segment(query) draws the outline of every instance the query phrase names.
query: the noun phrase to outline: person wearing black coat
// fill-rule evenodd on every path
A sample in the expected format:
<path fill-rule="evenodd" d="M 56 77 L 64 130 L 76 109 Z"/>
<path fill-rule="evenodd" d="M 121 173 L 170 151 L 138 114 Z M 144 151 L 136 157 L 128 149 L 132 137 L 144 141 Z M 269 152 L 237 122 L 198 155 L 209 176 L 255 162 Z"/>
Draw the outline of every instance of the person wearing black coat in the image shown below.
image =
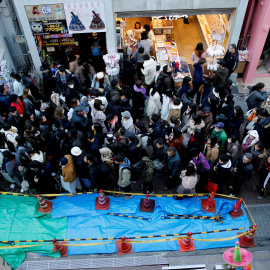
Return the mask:
<path fill-rule="evenodd" d="M 75 84 L 78 81 L 75 76 L 68 71 L 68 70 L 63 67 L 60 67 L 57 71 L 55 75 L 56 84 L 59 94 L 61 94 L 65 93 L 68 86 L 68 84 L 67 86 L 68 81 L 74 80 Z"/>
<path fill-rule="evenodd" d="M 224 62 L 225 60 L 225 66 L 229 71 L 227 78 L 231 77 L 230 76 L 237 67 L 239 59 L 238 52 L 237 48 L 235 44 L 231 44 L 223 59 Z"/>
<path fill-rule="evenodd" d="M 118 95 L 113 95 L 110 102 L 109 102 L 105 112 L 106 115 L 111 114 L 118 117 L 118 119 L 121 119 L 121 115 L 120 102 L 120 96 Z"/>
<path fill-rule="evenodd" d="M 221 194 L 225 193 L 224 192 L 224 185 L 231 176 L 231 172 L 230 172 L 232 165 L 232 163 L 228 155 L 226 154 L 224 154 L 220 156 L 219 157 L 213 164 L 211 172 L 209 177 L 212 182 L 219 185 L 218 186 L 217 192 Z"/>
<path fill-rule="evenodd" d="M 28 175 L 28 179 L 31 188 L 34 188 L 37 194 L 52 194 L 56 193 L 56 191 L 54 181 L 50 173 L 46 167 L 41 163 L 37 161 L 32 161 L 28 164 L 30 169 L 27 174 Z"/>
<path fill-rule="evenodd" d="M 253 166 L 251 162 L 253 156 L 249 153 L 245 153 L 247 154 L 242 154 L 237 160 L 233 167 L 235 168 L 233 170 L 234 174 L 234 178 L 232 188 L 232 192 L 230 196 L 238 196 L 239 193 L 241 188 L 242 184 L 251 177 L 253 170 Z"/>
<path fill-rule="evenodd" d="M 132 96 L 133 86 L 135 83 L 134 76 L 136 72 L 136 62 L 135 58 L 134 60 L 132 59 L 130 63 L 128 60 L 128 55 L 124 55 L 123 65 L 123 69 L 121 75 L 122 87 L 124 91 L 125 89 L 126 95 L 126 97 L 130 99 Z"/>
<path fill-rule="evenodd" d="M 99 188 L 100 185 L 99 180 L 100 182 L 99 175 L 100 177 L 100 172 L 98 162 L 96 158 L 92 155 L 91 154 L 87 154 L 84 158 L 84 162 L 88 164 L 88 175 L 90 179 L 92 186 L 91 184 L 91 188 L 95 188 L 93 189 Z"/>
<path fill-rule="evenodd" d="M 178 96 L 181 100 L 182 95 L 186 93 L 190 87 L 191 78 L 187 76 L 185 77 L 184 77 L 182 85 L 178 93 Z"/>
<path fill-rule="evenodd" d="M 84 161 L 86 155 L 87 155 L 85 150 L 81 149 L 78 147 L 73 147 L 71 150 L 71 154 L 72 154 L 76 169 L 77 175 L 80 179 L 84 183 L 87 188 L 91 188 L 92 186 L 91 180 L 90 180 L 88 164 Z"/>
<path fill-rule="evenodd" d="M 26 69 L 23 71 L 22 82 L 25 87 L 30 89 L 33 96 L 36 100 L 41 100 L 39 90 L 36 85 L 34 81 L 31 77 L 32 76 L 29 70 L 27 69 Z"/>
<path fill-rule="evenodd" d="M 10 98 L 9 100 L 10 95 L 8 94 L 8 90 L 6 86 L 2 85 L 0 85 L 0 113 L 2 114 L 4 113 L 8 114 L 10 105 L 11 103 Z"/>
<path fill-rule="evenodd" d="M 71 101 L 74 97 L 75 98 L 79 100 L 80 100 L 80 95 L 78 94 L 79 88 L 75 85 L 75 81 L 72 79 L 68 81 L 67 82 L 67 87 L 65 93 L 65 102 L 69 107 L 71 103 Z"/>
<path fill-rule="evenodd" d="M 157 159 L 162 162 L 161 163 L 165 164 L 167 157 L 167 146 L 165 144 L 165 140 L 161 137 L 157 139 L 153 142 L 153 160 Z"/>
<path fill-rule="evenodd" d="M 8 113 L 7 123 L 8 123 L 12 126 L 16 127 L 18 129 L 18 133 L 21 134 L 23 134 L 24 128 L 24 124 L 23 117 L 20 116 L 16 108 L 17 107 L 11 106 L 9 109 L 9 115 Z"/>
<path fill-rule="evenodd" d="M 265 197 L 265 193 L 266 185 L 268 184 L 270 177 L 270 156 L 267 156 L 266 160 L 264 162 L 260 168 L 259 168 L 258 172 L 260 180 L 259 186 L 253 186 L 253 189 L 260 192 L 260 193 L 257 198 L 259 199 L 263 199 Z"/>
<path fill-rule="evenodd" d="M 87 115 L 84 111 L 83 107 L 82 106 L 78 106 L 75 108 L 75 112 L 73 114 L 71 124 L 72 128 L 74 128 L 83 132 L 85 132 L 89 131 L 90 123 L 89 119 L 88 119 Z"/>
<path fill-rule="evenodd" d="M 220 113 L 224 114 L 228 120 L 229 119 L 232 117 L 232 116 L 234 112 L 234 102 L 233 100 L 234 96 L 230 94 L 228 95 L 227 95 L 221 103 L 220 108 L 221 108 Z"/>
<path fill-rule="evenodd" d="M 51 70 L 49 64 L 47 60 L 46 60 L 42 62 L 42 66 L 40 68 L 40 72 L 43 76 L 43 83 L 44 93 L 48 99 L 51 95 L 52 93 L 52 91 L 54 91 L 56 87 L 56 83 L 54 78 L 53 78 Z"/>
<path fill-rule="evenodd" d="M 239 130 L 242 123 L 244 119 L 243 112 L 242 108 L 240 106 L 236 106 L 234 109 L 234 111 L 233 115 L 229 118 L 227 118 L 227 131 L 225 128 L 226 133 L 230 136 L 232 135 L 236 135 L 239 140 L 240 138 L 240 132 Z"/>
<path fill-rule="evenodd" d="M 140 141 L 139 141 L 137 136 L 135 136 L 135 134 L 128 131 L 127 132 L 126 130 L 125 135 L 128 141 L 126 148 L 124 152 L 124 156 L 128 158 L 131 164 L 133 164 L 137 163 L 140 159 L 140 151 L 139 153 L 140 145 Z"/>
<path fill-rule="evenodd" d="M 151 117 L 150 115 L 150 121 L 149 128 L 150 136 L 152 140 L 153 141 L 159 138 L 159 137 L 163 137 L 163 132 L 162 124 L 161 120 L 160 120 L 158 115 L 154 113 Z"/>
<path fill-rule="evenodd" d="M 118 117 L 118 121 L 116 123 L 114 118 L 115 116 L 113 114 L 109 113 L 106 115 L 106 118 L 105 125 L 108 131 L 110 131 L 110 130 L 114 133 L 118 132 L 118 131 L 121 127 L 121 121 Z"/>

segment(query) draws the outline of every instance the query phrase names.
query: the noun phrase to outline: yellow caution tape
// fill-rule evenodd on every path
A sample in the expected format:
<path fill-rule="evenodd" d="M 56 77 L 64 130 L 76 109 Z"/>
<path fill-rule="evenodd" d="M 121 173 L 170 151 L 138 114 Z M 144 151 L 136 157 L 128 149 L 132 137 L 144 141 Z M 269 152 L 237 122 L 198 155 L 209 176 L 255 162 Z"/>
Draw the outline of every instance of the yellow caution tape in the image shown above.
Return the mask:
<path fill-rule="evenodd" d="M 92 243 L 78 244 L 62 244 L 60 245 L 67 246 L 91 246 L 102 245 L 116 243 L 114 242 L 105 242 L 101 243 Z"/>
<path fill-rule="evenodd" d="M 4 246 L 0 246 L 0 249 L 17 249 L 24 248 L 35 247 L 40 246 L 51 245 L 54 243 L 48 243 L 48 244 L 32 245 L 20 245 Z"/>

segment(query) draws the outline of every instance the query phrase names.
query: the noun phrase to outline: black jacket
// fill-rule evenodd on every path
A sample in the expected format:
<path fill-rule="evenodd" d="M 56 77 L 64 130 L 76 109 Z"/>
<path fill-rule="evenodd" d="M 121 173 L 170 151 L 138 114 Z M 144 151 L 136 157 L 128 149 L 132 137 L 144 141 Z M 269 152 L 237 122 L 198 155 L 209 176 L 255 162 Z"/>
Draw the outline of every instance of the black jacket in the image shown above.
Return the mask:
<path fill-rule="evenodd" d="M 87 132 L 90 124 L 90 122 L 88 118 L 84 117 L 84 115 L 80 115 L 75 111 L 73 114 L 71 124 L 72 128 L 74 128 L 83 132 Z"/>
<path fill-rule="evenodd" d="M 61 80 L 61 77 L 59 71 L 57 71 L 55 76 L 56 84 L 59 94 L 65 93 L 67 88 L 67 82 L 70 80 L 74 80 L 75 84 L 76 87 L 77 78 L 76 80 L 75 77 L 75 76 L 71 74 L 67 69 L 66 72 L 66 84 L 63 84 Z"/>
<path fill-rule="evenodd" d="M 80 178 L 89 178 L 89 172 L 88 165 L 85 161 L 84 163 L 84 158 L 86 155 L 85 149 L 84 151 L 83 149 L 81 155 L 77 157 L 76 161 L 76 165 L 77 173 Z"/>
<path fill-rule="evenodd" d="M 153 143 L 153 160 L 157 159 L 161 161 L 164 165 L 165 164 L 167 157 L 167 146 L 164 144 L 162 148 L 159 148 L 155 145 L 157 144 L 157 140 L 156 139 Z"/>
<path fill-rule="evenodd" d="M 252 162 L 243 164 L 243 156 L 245 155 L 241 155 L 237 160 L 234 166 L 235 167 L 237 168 L 236 176 L 237 180 L 246 180 L 250 178 L 252 174 L 253 168 Z"/>
<path fill-rule="evenodd" d="M 95 187 L 99 186 L 98 185 L 100 172 L 97 160 L 93 160 L 95 161 L 90 165 L 88 165 L 88 167 L 90 179 Z"/>
<path fill-rule="evenodd" d="M 105 114 L 108 115 L 110 112 L 113 116 L 117 116 L 119 120 L 120 119 L 121 119 L 120 105 L 118 103 L 110 102 L 109 102 L 108 106 L 107 106 Z"/>
<path fill-rule="evenodd" d="M 236 50 L 234 53 L 230 53 L 229 50 L 228 50 L 225 55 L 223 59 L 224 60 L 229 71 L 229 73 L 232 73 L 236 68 L 238 64 L 238 53 Z"/>
<path fill-rule="evenodd" d="M 140 144 L 138 138 L 132 133 L 128 131 L 126 131 L 125 134 L 125 136 L 131 140 L 127 145 L 124 153 L 125 157 L 127 157 L 132 165 L 139 161 L 140 157 L 139 156 L 139 150 Z"/>

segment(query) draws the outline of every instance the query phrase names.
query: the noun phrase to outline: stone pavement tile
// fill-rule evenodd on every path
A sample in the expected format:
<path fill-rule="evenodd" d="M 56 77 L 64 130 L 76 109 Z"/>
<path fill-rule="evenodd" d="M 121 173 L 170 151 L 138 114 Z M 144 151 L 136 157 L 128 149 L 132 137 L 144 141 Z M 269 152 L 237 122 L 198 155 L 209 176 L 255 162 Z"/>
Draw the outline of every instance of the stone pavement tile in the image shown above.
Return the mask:
<path fill-rule="evenodd" d="M 269 263 L 270 261 L 253 261 L 252 264 L 251 262 L 253 268 L 257 270 L 266 270 L 270 269 L 270 267 Z"/>
<path fill-rule="evenodd" d="M 188 264 L 186 265 L 190 264 L 190 265 L 192 264 L 207 263 L 207 257 L 205 256 L 195 256 L 197 257 L 191 256 L 184 256 L 186 257 L 182 257 L 183 265 Z"/>
<path fill-rule="evenodd" d="M 257 261 L 261 260 L 265 261 L 270 260 L 270 256 L 269 251 L 262 251 L 260 252 L 255 252 L 253 255 L 253 260 L 257 260 L 255 261 L 259 260 Z"/>
<path fill-rule="evenodd" d="M 223 255 L 221 254 L 219 255 L 210 255 L 206 256 L 207 258 L 207 262 L 212 263 L 212 262 L 216 263 L 220 262 L 224 262 L 223 257 Z"/>

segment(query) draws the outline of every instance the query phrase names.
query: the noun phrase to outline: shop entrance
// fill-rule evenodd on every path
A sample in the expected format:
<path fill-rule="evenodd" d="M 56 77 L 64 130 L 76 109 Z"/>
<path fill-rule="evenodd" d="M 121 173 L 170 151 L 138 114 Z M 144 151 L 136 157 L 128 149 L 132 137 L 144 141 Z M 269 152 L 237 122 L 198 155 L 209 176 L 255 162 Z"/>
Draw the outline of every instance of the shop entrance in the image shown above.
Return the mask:
<path fill-rule="evenodd" d="M 132 30 L 136 39 L 139 40 L 140 36 L 136 34 L 135 23 L 138 21 L 143 29 L 145 24 L 148 24 L 155 34 L 155 41 L 153 54 L 161 65 L 170 62 L 170 56 L 177 56 L 180 58 L 172 57 L 173 61 L 185 61 L 188 65 L 192 76 L 193 67 L 192 69 L 193 62 L 191 58 L 192 53 L 195 49 L 197 44 L 201 42 L 203 45 L 205 52 L 211 44 L 221 43 L 225 50 L 230 33 L 231 15 L 232 10 L 224 10 L 220 9 L 220 14 L 210 14 L 210 12 L 206 11 L 206 15 L 202 14 L 203 11 L 198 12 L 199 15 L 187 15 L 180 13 L 181 15 L 169 15 L 165 16 L 160 14 L 156 15 L 154 11 L 150 13 L 154 16 L 144 17 L 130 17 L 133 15 L 128 13 L 122 14 L 117 14 L 120 19 L 121 37 L 124 43 L 125 41 L 127 30 Z M 160 45 L 163 41 L 164 47 Z M 160 53 L 165 51 L 165 54 Z M 194 11 L 190 13 L 196 13 Z M 125 18 L 122 16 L 128 16 Z"/>
<path fill-rule="evenodd" d="M 97 57 L 92 48 L 94 42 L 93 33 L 69 34 L 40 35 L 34 36 L 41 60 L 48 60 L 51 67 L 55 61 L 59 61 L 64 67 L 68 68 L 68 60 L 66 54 L 71 51 L 74 55 L 78 56 L 81 62 L 87 61 L 91 64 L 98 70 L 103 69 L 100 64 L 100 59 L 103 55 L 107 53 L 106 44 L 106 33 L 97 33 L 98 46 L 101 54 Z"/>

